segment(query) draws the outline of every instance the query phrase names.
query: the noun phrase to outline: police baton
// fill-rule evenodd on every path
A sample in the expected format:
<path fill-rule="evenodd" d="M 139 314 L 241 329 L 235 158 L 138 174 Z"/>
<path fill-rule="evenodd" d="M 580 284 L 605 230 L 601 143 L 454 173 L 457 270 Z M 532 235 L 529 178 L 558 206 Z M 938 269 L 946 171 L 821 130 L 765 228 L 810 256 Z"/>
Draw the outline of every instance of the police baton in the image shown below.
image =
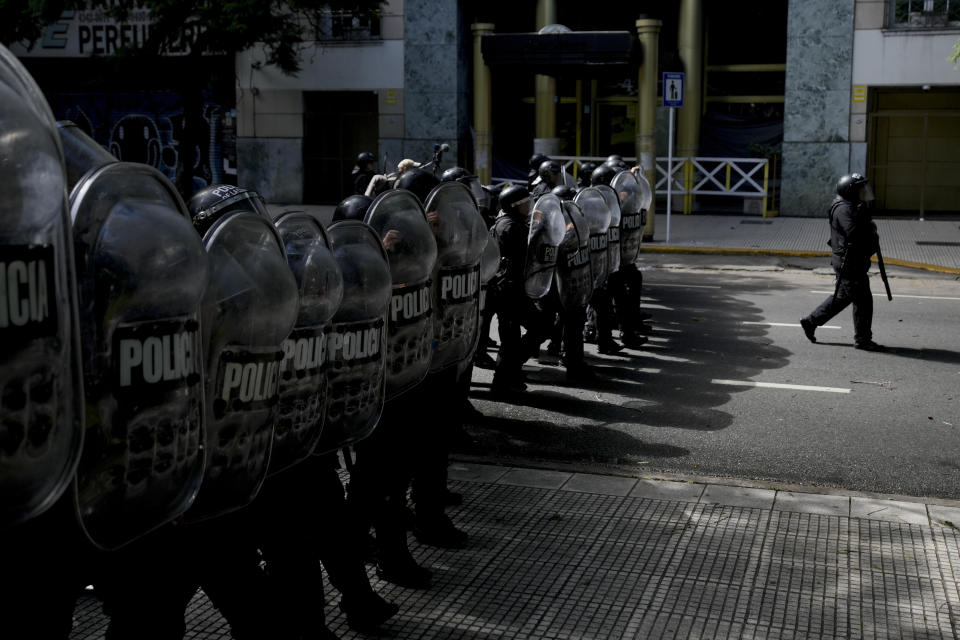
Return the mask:
<path fill-rule="evenodd" d="M 886 272 L 881 250 L 878 243 L 876 253 L 879 271 L 885 288 L 888 301 L 892 301 L 892 295 Z"/>

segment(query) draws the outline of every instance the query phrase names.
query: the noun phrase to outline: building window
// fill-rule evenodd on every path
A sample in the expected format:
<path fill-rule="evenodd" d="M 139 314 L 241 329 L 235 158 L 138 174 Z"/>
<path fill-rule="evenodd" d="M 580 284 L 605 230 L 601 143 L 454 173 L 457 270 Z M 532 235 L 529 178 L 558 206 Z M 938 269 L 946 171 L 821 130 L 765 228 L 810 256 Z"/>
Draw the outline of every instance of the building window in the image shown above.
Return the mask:
<path fill-rule="evenodd" d="M 947 28 L 955 28 L 960 27 L 960 0 L 889 0 L 888 21 L 890 28 L 920 29 Z"/>
<path fill-rule="evenodd" d="M 381 39 L 380 16 L 356 15 L 347 11 L 327 11 L 314 26 L 316 33 L 316 40 L 332 42 L 345 41 L 365 41 Z"/>

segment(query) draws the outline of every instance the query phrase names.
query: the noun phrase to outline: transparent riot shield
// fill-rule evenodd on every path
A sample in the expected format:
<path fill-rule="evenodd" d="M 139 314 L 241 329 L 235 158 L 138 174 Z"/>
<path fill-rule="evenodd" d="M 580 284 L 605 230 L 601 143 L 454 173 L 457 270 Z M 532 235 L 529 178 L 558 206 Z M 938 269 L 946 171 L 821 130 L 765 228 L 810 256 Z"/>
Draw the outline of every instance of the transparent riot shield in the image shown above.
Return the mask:
<path fill-rule="evenodd" d="M 328 453 L 366 438 L 374 430 L 381 414 L 385 397 L 386 333 L 386 317 L 391 300 L 392 282 L 388 260 L 380 239 L 369 225 L 355 220 L 344 220 L 331 225 L 328 230 L 335 258 L 341 270 L 344 288 L 343 300 L 332 321 L 327 344 L 328 378 L 328 398 L 326 418 L 321 440 L 316 449 L 316 453 Z"/>
<path fill-rule="evenodd" d="M 81 355 L 76 310 L 73 249 L 67 207 L 67 178 L 55 123 L 43 95 L 22 65 L 6 48 L 0 45 L 0 193 L 0 324 L 0 530 L 38 515 L 54 504 L 71 482 L 81 451 L 83 429 Z"/>
<path fill-rule="evenodd" d="M 619 200 L 621 213 L 620 228 L 620 246 L 621 264 L 632 264 L 638 257 L 643 234 L 642 205 L 641 207 L 642 190 L 635 174 L 629 171 L 621 171 L 612 179 L 610 187 L 616 192 Z"/>
<path fill-rule="evenodd" d="M 526 295 L 533 299 L 540 299 L 549 292 L 553 281 L 557 262 L 558 247 L 565 236 L 565 223 L 562 202 L 556 195 L 546 194 L 537 199 L 529 218 L 529 229 L 524 271 L 524 283 Z"/>
<path fill-rule="evenodd" d="M 435 334 L 435 349 L 431 365 L 431 372 L 440 371 L 469 360 L 475 351 L 479 336 L 480 259 L 488 237 L 488 231 L 469 190 L 463 185 L 456 182 L 447 182 L 439 185 L 428 195 L 424 209 L 437 242 L 436 297 L 434 328 Z"/>
<path fill-rule="evenodd" d="M 651 206 L 653 198 L 653 193 L 649 183 L 642 172 L 634 174 L 637 179 L 641 189 L 640 208 L 641 206 L 641 224 L 646 225 L 648 212 Z"/>
<path fill-rule="evenodd" d="M 593 281 L 591 271 L 589 240 L 589 226 L 578 205 L 571 201 L 563 201 L 563 207 L 565 226 L 565 235 L 559 247 L 555 277 L 558 292 L 562 305 L 567 309 L 575 309 L 585 307 L 589 301 L 593 291 Z"/>
<path fill-rule="evenodd" d="M 343 295 L 343 280 L 326 233 L 320 223 L 312 216 L 301 211 L 282 212 L 276 219 L 275 225 L 284 244 L 288 261 L 299 288 L 299 309 L 295 327 L 282 346 L 283 356 L 280 369 L 278 413 L 269 470 L 270 474 L 281 471 L 303 460 L 313 452 L 321 437 L 328 395 L 326 351 L 329 325 L 341 303 Z"/>
<path fill-rule="evenodd" d="M 189 521 L 199 521 L 243 507 L 255 498 L 266 475 L 278 411 L 280 370 L 283 360 L 282 346 L 294 327 L 297 319 L 299 297 L 297 283 L 289 266 L 282 241 L 275 227 L 259 213 L 251 210 L 236 210 L 219 217 L 202 237 L 209 257 L 210 275 L 201 318 L 206 368 L 206 403 L 205 472 L 197 499 L 185 516 Z"/>
<path fill-rule="evenodd" d="M 76 478 L 76 500 L 81 523 L 89 539 L 100 548 L 115 549 L 183 514 L 195 499 L 203 474 L 202 433 L 204 396 L 200 312 L 208 275 L 208 260 L 199 237 L 192 228 L 184 204 L 168 179 L 150 165 L 115 162 L 88 170 L 71 191 L 70 202 L 76 257 L 80 324 L 83 349 L 86 428 L 85 443 Z M 73 170 L 80 172 L 75 162 L 98 159 L 92 154 L 67 156 Z M 76 146 L 78 132 L 93 146 L 100 146 L 77 130 L 65 135 Z"/>
<path fill-rule="evenodd" d="M 431 278 L 436 264 L 437 244 L 419 201 L 412 193 L 404 190 L 386 191 L 376 198 L 367 211 L 365 222 L 377 233 L 387 254 L 392 280 L 392 294 L 388 316 L 386 371 L 386 399 L 390 400 L 413 387 L 425 378 L 430 369 L 434 342 L 433 309 L 433 282 Z"/>
<path fill-rule="evenodd" d="M 587 222 L 589 230 L 589 244 L 592 279 L 594 289 L 605 283 L 609 274 L 608 255 L 608 231 L 611 219 L 611 213 L 606 201 L 600 191 L 595 187 L 591 186 L 580 191 L 573 201 L 579 206 Z"/>
<path fill-rule="evenodd" d="M 605 201 L 610 212 L 611 218 L 608 230 L 607 258 L 608 262 L 608 273 L 614 273 L 619 270 L 621 254 L 620 243 L 620 234 L 621 212 L 619 199 L 615 191 L 610 187 L 602 184 L 594 186 L 599 190 Z"/>

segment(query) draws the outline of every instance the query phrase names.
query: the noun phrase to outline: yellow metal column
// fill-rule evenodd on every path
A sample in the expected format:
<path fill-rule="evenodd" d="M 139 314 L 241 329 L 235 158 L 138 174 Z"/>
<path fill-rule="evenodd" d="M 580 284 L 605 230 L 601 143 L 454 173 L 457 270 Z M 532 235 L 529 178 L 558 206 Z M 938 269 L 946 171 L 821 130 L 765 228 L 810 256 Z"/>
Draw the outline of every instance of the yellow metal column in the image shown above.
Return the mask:
<path fill-rule="evenodd" d="M 534 152 L 550 156 L 555 155 L 559 152 L 559 140 L 556 136 L 556 81 L 554 77 L 543 75 L 535 75 L 535 129 Z M 536 16 L 538 30 L 548 25 L 556 23 L 556 0 L 538 0 Z"/>
<path fill-rule="evenodd" d="M 702 0 L 681 0 L 679 14 L 678 49 L 685 73 L 684 90 L 684 106 L 678 110 L 676 156 L 691 158 L 698 156 L 700 125 L 702 115 L 703 57 L 703 21 Z M 685 190 L 693 187 L 693 166 L 688 161 L 684 166 L 683 173 Z M 684 197 L 684 213 L 689 213 L 692 208 L 692 194 Z"/>
<path fill-rule="evenodd" d="M 482 184 L 489 184 L 491 179 L 492 154 L 491 141 L 492 103 L 491 90 L 491 79 L 489 67 L 484 63 L 481 48 L 481 41 L 483 36 L 493 33 L 495 24 L 487 23 L 474 23 L 471 27 L 473 35 L 473 97 L 475 144 L 474 169 Z"/>
<path fill-rule="evenodd" d="M 642 18 L 636 21 L 636 26 L 643 53 L 643 65 L 639 68 L 638 81 L 638 119 L 636 149 L 638 161 L 651 187 L 655 192 L 657 179 L 656 162 L 656 129 L 659 33 L 663 22 L 659 20 Z M 648 241 L 653 239 L 655 227 L 655 196 L 647 213 L 647 220 L 644 230 L 643 239 Z"/>

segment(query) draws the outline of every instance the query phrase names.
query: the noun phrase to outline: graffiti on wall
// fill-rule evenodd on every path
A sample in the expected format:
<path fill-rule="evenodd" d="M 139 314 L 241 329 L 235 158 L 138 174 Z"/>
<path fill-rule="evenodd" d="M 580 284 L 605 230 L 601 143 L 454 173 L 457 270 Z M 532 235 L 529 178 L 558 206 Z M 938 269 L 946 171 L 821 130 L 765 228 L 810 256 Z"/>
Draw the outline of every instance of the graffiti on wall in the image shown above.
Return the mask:
<path fill-rule="evenodd" d="M 181 143 L 184 120 L 182 99 L 176 92 L 151 91 L 147 92 L 47 93 L 47 98 L 57 120 L 71 120 L 119 160 L 149 164 L 174 180 L 179 159 L 182 152 Z M 194 192 L 210 184 L 236 184 L 235 111 L 205 99 L 202 117 L 205 126 L 198 138 L 202 141 L 196 146 L 195 162 L 192 169 Z"/>

